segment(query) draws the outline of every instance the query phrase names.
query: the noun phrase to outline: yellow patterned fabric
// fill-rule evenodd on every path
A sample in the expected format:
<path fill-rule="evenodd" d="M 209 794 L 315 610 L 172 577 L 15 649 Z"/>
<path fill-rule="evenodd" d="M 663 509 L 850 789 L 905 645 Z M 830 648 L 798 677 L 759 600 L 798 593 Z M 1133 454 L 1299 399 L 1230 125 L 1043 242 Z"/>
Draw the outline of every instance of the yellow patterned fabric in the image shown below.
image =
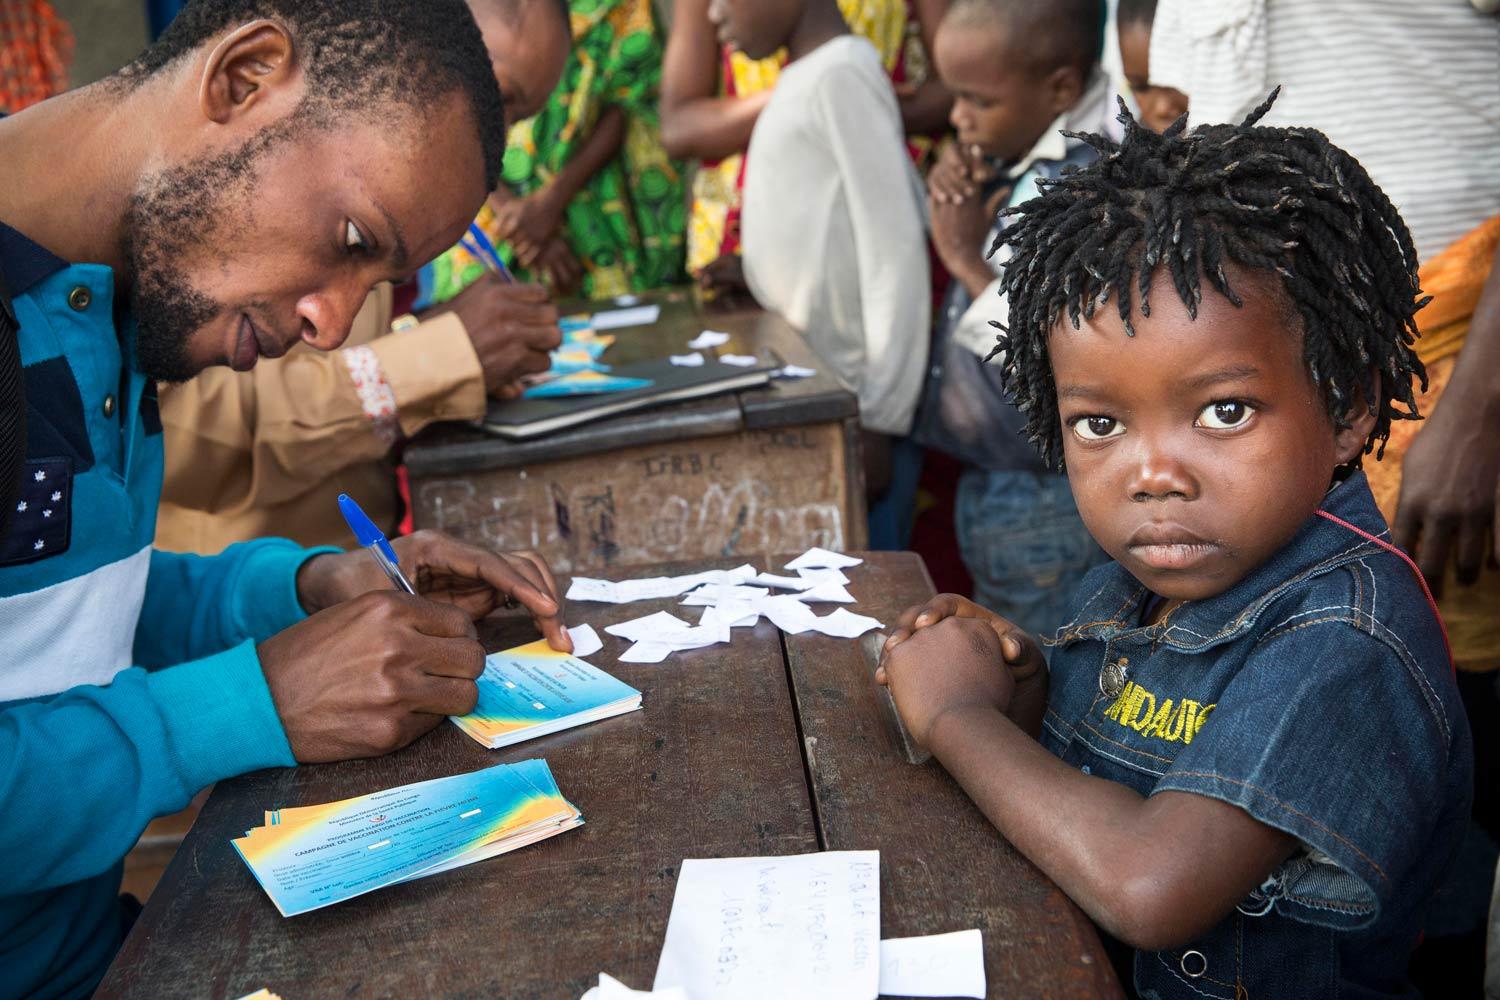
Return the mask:
<path fill-rule="evenodd" d="M 739 252 L 738 217 L 744 154 L 736 154 L 714 163 L 704 163 L 693 178 L 693 207 L 687 234 L 687 269 L 695 274 L 723 254 Z M 905 61 L 918 62 L 912 49 L 921 47 L 920 37 L 906 0 L 839 0 L 839 7 L 852 31 L 873 43 L 887 71 L 895 77 Z M 728 54 L 721 90 L 722 95 L 744 97 L 772 88 L 785 61 L 785 52 L 757 61 L 736 52 Z"/>
<path fill-rule="evenodd" d="M 1450 381 L 1456 358 L 1468 333 L 1470 321 L 1500 243 L 1500 215 L 1474 229 L 1420 269 L 1421 288 L 1434 299 L 1417 315 L 1420 333 L 1416 349 L 1428 372 L 1429 388 L 1417 397 L 1419 413 L 1430 414 Z M 1477 584 L 1467 587 L 1458 584 L 1450 564 L 1439 604 L 1458 668 L 1480 672 L 1500 668 L 1500 571 L 1485 567 Z M 1381 462 L 1366 462 L 1366 471 L 1375 500 L 1389 523 L 1394 520 L 1401 482 L 1402 462 L 1410 444 L 1425 424 L 1419 421 L 1396 421 Z"/>

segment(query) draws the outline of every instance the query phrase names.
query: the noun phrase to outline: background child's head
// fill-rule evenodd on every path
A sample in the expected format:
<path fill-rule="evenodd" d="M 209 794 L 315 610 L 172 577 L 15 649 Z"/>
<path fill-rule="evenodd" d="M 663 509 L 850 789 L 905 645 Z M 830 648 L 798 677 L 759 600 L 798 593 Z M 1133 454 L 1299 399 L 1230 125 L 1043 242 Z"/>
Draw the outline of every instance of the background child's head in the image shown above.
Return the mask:
<path fill-rule="evenodd" d="M 766 59 L 785 46 L 809 3 L 831 3 L 835 0 L 709 0 L 708 15 L 717 31 L 720 42 L 752 59 Z"/>
<path fill-rule="evenodd" d="M 1152 84 L 1149 66 L 1150 40 L 1158 0 L 1120 0 L 1116 18 L 1119 47 L 1125 78 L 1139 107 L 1141 123 L 1159 133 L 1188 111 L 1188 96 L 1173 88 Z"/>
<path fill-rule="evenodd" d="M 1412 350 L 1419 290 L 1411 237 L 1395 209 L 1358 162 L 1314 130 L 1256 127 L 1269 101 L 1243 124 L 1151 133 L 1128 118 L 1120 145 L 1095 136 L 1099 160 L 1044 186 L 1000 239 L 1014 249 L 1003 278 L 1010 309 L 1005 370 L 1033 442 L 1054 464 L 1064 459 L 1083 520 L 1102 547 L 1159 595 L 1180 599 L 1204 598 L 1232 586 L 1288 542 L 1319 504 L 1340 466 L 1351 466 L 1389 434 L 1391 420 L 1416 416 L 1412 380 L 1426 377 Z"/>
<path fill-rule="evenodd" d="M 954 0 L 938 31 L 934 45 L 934 63 L 943 82 L 956 96 L 950 119 L 965 146 L 978 146 L 989 156 L 1005 161 L 1020 160 L 1037 142 L 1055 119 L 1078 101 L 1100 56 L 1105 8 L 1100 0 Z"/>

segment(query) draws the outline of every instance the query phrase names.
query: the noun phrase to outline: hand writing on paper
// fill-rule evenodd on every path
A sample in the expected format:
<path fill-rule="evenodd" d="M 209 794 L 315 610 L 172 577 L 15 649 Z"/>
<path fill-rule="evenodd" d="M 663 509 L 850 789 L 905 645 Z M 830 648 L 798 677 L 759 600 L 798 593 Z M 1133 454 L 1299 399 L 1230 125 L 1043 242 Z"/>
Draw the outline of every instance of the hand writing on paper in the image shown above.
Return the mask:
<path fill-rule="evenodd" d="M 469 616 L 459 608 L 388 590 L 370 593 L 322 611 L 259 644 L 258 651 L 262 669 L 295 758 L 301 762 L 324 762 L 378 755 L 399 749 L 437 725 L 447 715 L 469 713 L 478 700 L 476 681 L 484 669 L 484 652 Z M 352 554 L 373 565 L 366 552 Z"/>
<path fill-rule="evenodd" d="M 1017 685 L 1002 657 L 1002 642 L 987 623 L 972 617 L 949 617 L 925 627 L 896 645 L 885 650 L 876 680 L 888 686 L 904 725 L 919 746 L 929 748 L 936 727 L 946 715 L 961 715 L 973 709 L 1008 714 Z"/>
<path fill-rule="evenodd" d="M 422 597 L 455 606 L 476 621 L 498 608 L 517 602 L 527 608 L 540 631 L 555 649 L 569 651 L 572 647 L 562 620 L 560 593 L 545 559 L 532 552 L 497 553 L 458 541 L 437 531 L 423 531 L 391 541 L 401 567 Z M 338 554 L 321 555 L 303 565 L 297 580 L 299 598 L 310 612 L 328 608 L 371 591 L 388 591 L 391 585 L 369 554 L 361 549 Z"/>
<path fill-rule="evenodd" d="M 549 352 L 562 343 L 558 312 L 547 289 L 539 285 L 508 283 L 487 275 L 452 300 L 450 308 L 462 321 L 480 363 L 487 394 L 503 398 L 505 388 L 524 376 L 546 371 L 550 366 Z"/>

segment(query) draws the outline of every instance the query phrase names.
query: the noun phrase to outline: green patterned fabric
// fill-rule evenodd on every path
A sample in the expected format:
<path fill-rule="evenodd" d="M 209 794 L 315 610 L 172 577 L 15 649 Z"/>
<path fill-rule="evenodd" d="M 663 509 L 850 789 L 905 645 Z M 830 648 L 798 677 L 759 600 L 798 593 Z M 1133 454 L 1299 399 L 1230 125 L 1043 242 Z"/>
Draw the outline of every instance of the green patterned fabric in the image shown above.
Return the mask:
<path fill-rule="evenodd" d="M 626 116 L 626 136 L 619 153 L 580 190 L 567 207 L 563 235 L 585 269 L 581 292 L 596 299 L 683 282 L 686 214 L 682 165 L 667 156 L 661 142 L 657 103 L 663 52 L 662 35 L 650 0 L 570 0 L 574 48 L 562 80 L 539 114 L 512 127 L 502 175 L 505 186 L 522 197 L 539 190 L 568 163 L 608 105 L 618 105 Z M 423 270 L 421 303 L 425 305 L 450 299 L 484 273 L 481 263 L 457 246 Z M 478 220 L 495 241 L 508 265 L 514 265 L 514 253 L 499 238 L 494 215 L 486 205 Z M 523 269 L 512 267 L 519 279 L 537 280 Z"/>

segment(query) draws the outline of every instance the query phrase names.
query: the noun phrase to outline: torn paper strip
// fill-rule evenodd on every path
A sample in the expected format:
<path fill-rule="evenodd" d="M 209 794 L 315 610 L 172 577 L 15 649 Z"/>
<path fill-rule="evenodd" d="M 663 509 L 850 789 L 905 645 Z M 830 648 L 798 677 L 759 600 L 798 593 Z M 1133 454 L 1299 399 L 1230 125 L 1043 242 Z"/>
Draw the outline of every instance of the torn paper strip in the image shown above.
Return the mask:
<path fill-rule="evenodd" d="M 694 350 L 703 350 L 721 346 L 729 342 L 730 336 L 726 333 L 709 330 L 705 330 L 699 336 L 688 342 L 687 346 Z"/>
<path fill-rule="evenodd" d="M 842 569 L 862 564 L 863 560 L 821 548 L 814 547 L 787 564 L 785 568 L 798 571 L 803 568 L 827 568 Z"/>

